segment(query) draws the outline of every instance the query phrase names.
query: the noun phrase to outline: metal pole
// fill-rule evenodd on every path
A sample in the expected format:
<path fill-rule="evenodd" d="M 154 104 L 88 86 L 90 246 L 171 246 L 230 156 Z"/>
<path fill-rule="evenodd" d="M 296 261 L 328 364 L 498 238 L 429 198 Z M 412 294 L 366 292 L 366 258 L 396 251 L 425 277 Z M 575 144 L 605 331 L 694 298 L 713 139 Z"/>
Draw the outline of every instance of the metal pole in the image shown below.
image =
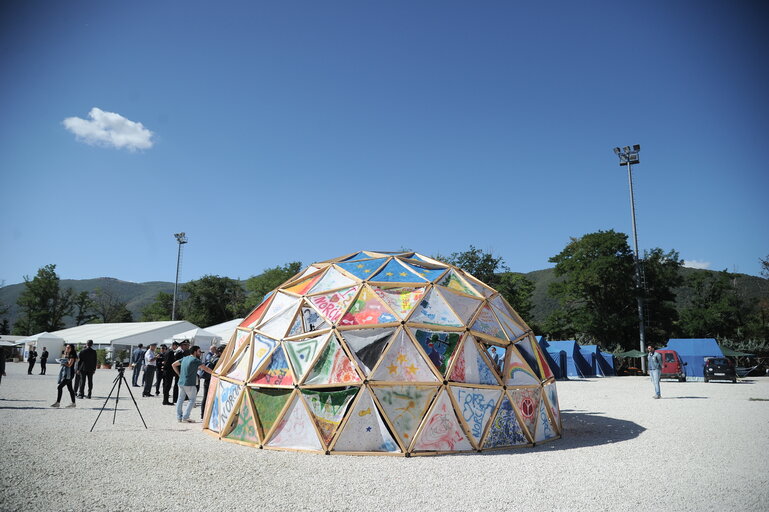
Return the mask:
<path fill-rule="evenodd" d="M 639 344 L 641 352 L 645 352 L 645 333 L 642 288 L 640 268 L 640 264 L 636 223 L 633 186 L 632 173 L 632 167 L 628 158 L 628 164 L 627 162 L 631 207 L 632 228 L 634 243 L 634 251 L 635 273 L 638 314 L 639 318 Z M 641 361 L 642 372 L 646 373 L 646 359 L 642 356 Z"/>
<path fill-rule="evenodd" d="M 180 260 L 182 244 L 180 240 L 177 240 L 178 244 L 178 252 L 177 259 L 176 276 L 174 290 L 173 300 L 172 307 L 172 321 L 175 321 L 175 316 L 177 297 L 178 282 L 179 278 Z"/>

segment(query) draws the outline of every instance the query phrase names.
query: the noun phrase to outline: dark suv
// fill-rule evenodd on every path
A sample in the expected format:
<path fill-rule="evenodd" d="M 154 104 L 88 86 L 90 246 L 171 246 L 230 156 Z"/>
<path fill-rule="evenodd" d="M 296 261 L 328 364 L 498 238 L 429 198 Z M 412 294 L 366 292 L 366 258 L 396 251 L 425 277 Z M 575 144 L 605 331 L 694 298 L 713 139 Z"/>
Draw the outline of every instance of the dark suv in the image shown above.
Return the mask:
<path fill-rule="evenodd" d="M 734 384 L 736 381 L 736 371 L 732 362 L 726 358 L 719 358 L 715 357 L 706 360 L 704 368 L 704 381 L 707 382 L 711 380 L 731 380 Z"/>

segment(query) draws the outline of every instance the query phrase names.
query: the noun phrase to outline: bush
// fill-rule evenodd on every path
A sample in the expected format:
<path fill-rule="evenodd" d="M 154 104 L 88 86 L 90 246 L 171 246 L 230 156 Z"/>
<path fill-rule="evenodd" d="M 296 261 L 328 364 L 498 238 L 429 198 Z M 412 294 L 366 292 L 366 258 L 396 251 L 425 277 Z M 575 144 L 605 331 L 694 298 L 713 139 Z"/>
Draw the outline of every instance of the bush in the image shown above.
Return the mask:
<path fill-rule="evenodd" d="M 100 366 L 101 365 L 107 364 L 108 360 L 107 359 L 107 350 L 105 349 L 97 349 L 96 352 L 97 358 L 97 362 Z"/>

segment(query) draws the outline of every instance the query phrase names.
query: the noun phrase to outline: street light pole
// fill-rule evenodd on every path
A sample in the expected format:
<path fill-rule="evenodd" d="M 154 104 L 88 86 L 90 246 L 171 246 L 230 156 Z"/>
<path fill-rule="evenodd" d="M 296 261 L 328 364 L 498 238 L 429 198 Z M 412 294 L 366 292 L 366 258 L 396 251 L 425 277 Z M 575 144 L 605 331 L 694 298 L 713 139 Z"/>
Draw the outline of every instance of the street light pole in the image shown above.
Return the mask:
<path fill-rule="evenodd" d="M 643 294 L 641 274 L 641 264 L 639 254 L 637 233 L 632 172 L 632 164 L 636 164 L 640 163 L 639 155 L 640 145 L 626 146 L 623 148 L 615 147 L 614 152 L 620 159 L 619 166 L 627 166 L 628 172 L 632 225 L 632 229 L 634 244 L 634 256 L 635 270 L 636 292 L 639 323 L 639 345 L 641 353 L 645 351 L 645 332 L 643 302 Z M 642 371 L 646 373 L 646 359 L 642 356 L 641 361 Z"/>
<path fill-rule="evenodd" d="M 172 310 L 172 316 L 171 320 L 174 321 L 175 319 L 178 286 L 180 267 L 182 249 L 182 245 L 188 243 L 185 231 L 180 233 L 174 234 L 174 236 L 178 244 L 177 264 L 176 269 L 176 276 L 174 290 Z"/>

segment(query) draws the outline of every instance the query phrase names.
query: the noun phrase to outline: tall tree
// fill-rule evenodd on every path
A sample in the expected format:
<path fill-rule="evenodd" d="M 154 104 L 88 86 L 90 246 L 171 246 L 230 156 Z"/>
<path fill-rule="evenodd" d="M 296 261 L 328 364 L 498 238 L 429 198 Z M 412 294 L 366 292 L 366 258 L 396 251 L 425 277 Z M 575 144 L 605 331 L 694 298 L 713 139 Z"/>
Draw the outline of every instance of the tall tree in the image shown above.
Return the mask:
<path fill-rule="evenodd" d="M 672 250 L 666 253 L 660 247 L 645 252 L 643 263 L 644 286 L 642 290 L 644 301 L 645 335 L 648 343 L 657 346 L 663 345 L 674 334 L 678 317 L 678 312 L 676 306 L 676 296 L 674 289 L 680 286 L 683 281 L 680 271 L 683 262 L 676 251 Z"/>
<path fill-rule="evenodd" d="M 228 321 L 238 316 L 243 308 L 244 292 L 240 282 L 229 278 L 212 275 L 206 275 L 200 279 L 186 283 L 181 287 L 187 298 L 181 303 L 185 320 L 202 327 L 208 326 Z"/>
<path fill-rule="evenodd" d="M 75 325 L 78 326 L 89 323 L 99 317 L 94 312 L 95 304 L 87 291 L 83 291 L 74 296 L 73 305 L 73 314 L 75 321 Z"/>
<path fill-rule="evenodd" d="M 127 304 L 118 295 L 115 291 L 110 288 L 98 288 L 94 291 L 93 298 L 93 310 L 96 316 L 101 322 L 106 323 L 133 322 L 132 313 L 127 309 Z"/>
<path fill-rule="evenodd" d="M 25 276 L 25 288 L 17 300 L 21 312 L 20 317 L 14 327 L 14 332 L 21 335 L 29 335 L 45 331 L 51 332 L 64 328 L 63 318 L 70 315 L 72 311 L 73 289 L 60 290 L 60 277 L 55 273 L 56 264 L 49 264 L 39 269 L 35 277 L 31 279 Z"/>
<path fill-rule="evenodd" d="M 461 252 L 454 252 L 449 257 L 445 257 L 438 255 L 433 258 L 445 262 L 460 268 L 487 284 L 493 287 L 497 282 L 496 272 L 508 272 L 509 270 L 502 257 L 495 256 L 491 253 L 482 250 L 470 245 L 468 250 Z"/>
<path fill-rule="evenodd" d="M 680 312 L 679 328 L 684 336 L 697 338 L 704 337 L 733 337 L 742 323 L 743 306 L 732 285 L 732 276 L 725 270 L 719 272 L 697 272 L 690 275 L 686 281 L 686 285 L 690 290 L 690 299 Z"/>
<path fill-rule="evenodd" d="M 148 305 L 142 309 L 142 321 L 171 321 L 173 300 L 173 294 L 160 291 L 156 296 L 154 302 Z M 180 314 L 178 319 L 183 319 Z"/>
<path fill-rule="evenodd" d="M 497 282 L 495 287 L 513 308 L 529 326 L 533 328 L 533 322 L 532 313 L 533 305 L 532 298 L 535 287 L 534 282 L 529 279 L 524 275 L 519 273 L 505 272 L 496 277 Z"/>
<path fill-rule="evenodd" d="M 249 278 L 245 283 L 247 294 L 244 304 L 244 313 L 249 312 L 263 301 L 265 295 L 297 274 L 301 269 L 301 262 L 295 261 L 279 266 L 266 269 L 262 274 Z"/>

